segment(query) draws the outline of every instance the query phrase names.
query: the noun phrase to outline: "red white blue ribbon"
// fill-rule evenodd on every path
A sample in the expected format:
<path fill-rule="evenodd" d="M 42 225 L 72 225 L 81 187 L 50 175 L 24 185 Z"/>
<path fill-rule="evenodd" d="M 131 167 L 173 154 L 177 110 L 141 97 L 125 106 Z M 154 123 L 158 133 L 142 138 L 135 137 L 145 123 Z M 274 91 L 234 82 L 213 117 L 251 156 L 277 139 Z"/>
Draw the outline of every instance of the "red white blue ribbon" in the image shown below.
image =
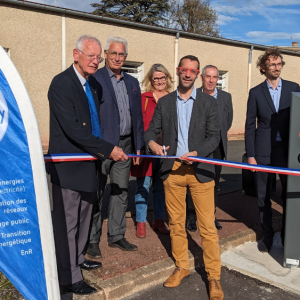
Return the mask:
<path fill-rule="evenodd" d="M 244 163 L 228 161 L 208 158 L 198 157 L 194 156 L 190 156 L 186 159 L 193 161 L 223 166 L 257 171 L 270 173 L 274 173 L 288 175 L 300 176 L 300 169 L 293 169 L 276 167 L 263 165 L 255 165 Z M 44 155 L 45 162 L 63 162 L 82 161 L 86 161 L 97 160 L 97 158 L 86 153 L 82 153 L 76 154 L 72 153 L 72 154 L 51 154 Z M 147 155 L 143 155 L 127 154 L 128 158 L 138 157 L 149 158 L 172 159 L 180 159 L 180 156 L 165 156 Z"/>

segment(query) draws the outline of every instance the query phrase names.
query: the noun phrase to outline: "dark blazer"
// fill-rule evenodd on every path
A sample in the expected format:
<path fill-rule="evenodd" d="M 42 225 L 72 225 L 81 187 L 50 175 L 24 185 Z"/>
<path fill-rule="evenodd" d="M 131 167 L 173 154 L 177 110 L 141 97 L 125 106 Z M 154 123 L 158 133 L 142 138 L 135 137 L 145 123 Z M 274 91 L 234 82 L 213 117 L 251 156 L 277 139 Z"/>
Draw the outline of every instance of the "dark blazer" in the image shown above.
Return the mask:
<path fill-rule="evenodd" d="M 220 143 L 222 143 L 222 147 L 224 151 L 224 155 L 226 159 L 227 156 L 227 133 L 230 128 L 232 124 L 233 118 L 233 113 L 232 98 L 231 94 L 222 90 L 218 89 L 217 88 L 218 95 L 217 93 L 217 98 L 219 110 L 221 129 L 221 139 Z M 202 91 L 202 86 L 201 89 Z"/>
<path fill-rule="evenodd" d="M 189 151 L 197 151 L 198 156 L 212 158 L 212 152 L 215 150 L 219 143 L 220 135 L 220 121 L 217 100 L 211 96 L 202 92 L 197 88 L 197 95 L 193 105 L 193 108 L 190 123 L 188 139 L 189 147 Z M 178 125 L 177 106 L 176 102 L 177 98 L 177 92 L 175 91 L 159 99 L 152 120 L 148 129 L 145 133 L 145 146 L 152 140 L 156 141 L 157 136 L 162 130 L 163 140 L 163 145 L 169 146 L 168 155 L 176 156 L 178 140 Z M 197 178 L 202 182 L 208 182 L 214 180 L 214 165 L 202 163 L 194 163 L 193 166 L 195 170 Z M 160 159 L 161 166 L 160 173 L 162 179 L 166 179 L 169 175 L 172 169 L 175 159 Z"/>
<path fill-rule="evenodd" d="M 270 157 L 273 146 L 276 140 L 277 132 L 279 132 L 283 143 L 288 147 L 289 139 L 290 103 L 291 105 L 291 92 L 299 92 L 300 88 L 298 84 L 290 81 L 282 80 L 282 87 L 278 113 L 277 113 L 270 94 L 266 81 L 251 89 L 249 95 L 247 106 L 247 110 L 245 130 L 245 140 L 247 157 L 255 157 L 257 156 Z"/>
<path fill-rule="evenodd" d="M 92 134 L 91 120 L 88 101 L 82 86 L 72 66 L 65 71 L 54 77 L 49 88 L 48 95 L 50 110 L 50 129 L 49 154 L 74 153 L 89 153 L 101 160 L 107 159 L 115 146 L 93 135 Z M 47 163 L 47 170 L 51 177 L 51 182 L 64 188 L 80 191 L 91 192 L 97 191 L 96 168 L 96 161 L 79 161 L 72 162 Z M 98 92 L 101 87 L 93 77 L 90 77 L 89 82 L 96 106 L 99 107 Z"/>
<path fill-rule="evenodd" d="M 104 140 L 118 146 L 120 135 L 120 119 L 117 100 L 109 74 L 106 67 L 100 69 L 93 75 L 102 87 L 102 94 L 100 95 L 100 120 L 102 136 Z M 141 104 L 141 94 L 138 80 L 124 72 L 124 81 L 127 88 L 129 99 L 132 124 L 133 150 L 135 152 L 144 148 L 144 128 Z"/>

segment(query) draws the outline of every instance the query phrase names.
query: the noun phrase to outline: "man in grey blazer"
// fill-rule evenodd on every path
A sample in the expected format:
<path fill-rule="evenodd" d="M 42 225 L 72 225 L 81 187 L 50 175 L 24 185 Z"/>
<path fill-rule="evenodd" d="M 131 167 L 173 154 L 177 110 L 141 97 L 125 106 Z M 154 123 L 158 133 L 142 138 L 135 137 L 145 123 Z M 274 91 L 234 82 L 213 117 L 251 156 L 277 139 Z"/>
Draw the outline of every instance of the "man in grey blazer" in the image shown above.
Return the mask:
<path fill-rule="evenodd" d="M 202 243 L 204 263 L 209 282 L 209 292 L 211 300 L 222 300 L 224 296 L 220 283 L 221 264 L 217 230 L 214 223 L 214 165 L 194 162 L 187 159 L 188 156 L 212 157 L 214 151 L 219 144 L 220 136 L 220 127 L 218 105 L 216 99 L 196 89 L 194 83 L 199 75 L 200 64 L 197 57 L 189 55 L 182 58 L 177 69 L 177 74 L 179 78 L 179 85 L 177 90 L 165 96 L 158 101 L 152 120 L 148 129 L 145 133 L 145 143 L 148 152 L 157 155 L 165 155 L 164 148 L 155 142 L 158 135 L 162 130 L 163 144 L 169 155 L 180 157 L 176 159 L 161 159 L 160 175 L 163 180 L 164 186 L 166 203 L 169 219 L 172 253 L 176 262 L 176 268 L 172 275 L 165 281 L 164 286 L 170 288 L 178 286 L 184 277 L 189 275 L 188 245 L 185 227 L 186 215 L 186 192 L 188 186 L 195 206 Z"/>
<path fill-rule="evenodd" d="M 230 94 L 220 89 L 216 88 L 219 77 L 219 71 L 217 67 L 212 65 L 206 65 L 202 70 L 201 81 L 202 79 L 202 86 L 201 91 L 212 96 L 217 100 L 219 107 L 219 113 L 221 125 L 220 136 L 220 142 L 216 149 L 214 150 L 213 154 L 213 158 L 222 160 L 227 157 L 227 133 L 231 126 L 232 125 L 233 115 L 232 98 Z M 195 214 L 193 204 L 189 196 L 187 198 L 188 213 L 187 222 L 187 229 L 193 231 L 197 230 Z M 215 165 L 215 208 L 217 205 L 217 201 L 219 188 L 220 174 L 223 166 Z M 218 230 L 222 230 L 222 227 L 216 219 L 215 221 L 215 225 Z"/>

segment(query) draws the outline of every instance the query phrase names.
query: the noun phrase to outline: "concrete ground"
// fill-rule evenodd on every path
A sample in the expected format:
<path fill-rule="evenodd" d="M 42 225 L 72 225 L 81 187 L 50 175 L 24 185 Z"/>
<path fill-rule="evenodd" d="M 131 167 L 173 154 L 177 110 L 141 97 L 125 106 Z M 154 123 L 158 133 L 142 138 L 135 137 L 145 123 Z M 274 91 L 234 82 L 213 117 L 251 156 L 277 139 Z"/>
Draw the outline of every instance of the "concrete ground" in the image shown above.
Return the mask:
<path fill-rule="evenodd" d="M 257 247 L 257 243 L 252 243 L 246 244 L 225 252 L 221 256 L 223 265 L 229 268 L 271 284 L 280 288 L 291 291 L 296 294 L 300 295 L 300 268 L 283 268 L 283 247 L 281 243 L 280 233 L 275 233 L 273 245 L 269 254 L 263 254 L 258 251 Z"/>

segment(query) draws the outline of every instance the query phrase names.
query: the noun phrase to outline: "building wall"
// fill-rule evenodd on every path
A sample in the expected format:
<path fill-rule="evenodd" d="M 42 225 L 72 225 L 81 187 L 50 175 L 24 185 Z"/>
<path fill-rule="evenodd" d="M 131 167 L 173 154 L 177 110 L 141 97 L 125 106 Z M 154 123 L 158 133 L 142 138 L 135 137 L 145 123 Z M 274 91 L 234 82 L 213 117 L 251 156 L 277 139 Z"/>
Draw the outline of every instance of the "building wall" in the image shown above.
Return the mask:
<path fill-rule="evenodd" d="M 0 4 L 0 29 L 1 27 L 0 42 L 1 47 L 10 48 L 10 56 L 21 76 L 31 99 L 37 118 L 43 145 L 48 144 L 49 128 L 49 113 L 47 95 L 48 88 L 54 75 L 61 71 L 61 16 L 49 13 L 46 14 L 39 11 L 29 10 L 25 8 L 10 7 L 6 5 Z"/>
<path fill-rule="evenodd" d="M 44 149 L 47 148 L 49 136 L 49 113 L 47 93 L 50 84 L 53 77 L 62 71 L 62 24 L 63 16 L 46 10 L 36 10 L 29 8 L 0 3 L 0 46 L 10 49 L 11 58 L 22 77 L 31 99 L 37 118 Z M 175 35 L 162 32 L 146 30 L 75 16 L 65 15 L 66 32 L 66 67 L 70 66 L 73 61 L 72 52 L 75 46 L 76 41 L 80 35 L 86 34 L 95 36 L 101 41 L 104 49 L 106 39 L 111 35 L 116 35 L 128 39 L 129 49 L 128 61 L 142 62 L 145 75 L 153 63 L 162 63 L 174 76 L 175 56 Z M 180 36 L 178 46 L 178 59 L 189 54 L 197 56 L 200 60 L 201 68 L 208 64 L 216 65 L 222 71 L 227 71 L 228 81 L 227 91 L 232 94 L 234 114 L 233 125 L 228 134 L 240 134 L 244 133 L 244 127 L 248 94 L 249 49 L 247 48 L 201 40 Z M 292 56 L 284 54 L 284 59 L 286 63 L 282 73 L 284 79 L 300 82 L 300 57 Z M 253 54 L 251 77 L 251 87 L 255 86 L 264 80 L 255 66 L 258 57 L 262 52 L 254 49 Z M 201 80 L 197 78 L 196 86 L 201 87 Z"/>

